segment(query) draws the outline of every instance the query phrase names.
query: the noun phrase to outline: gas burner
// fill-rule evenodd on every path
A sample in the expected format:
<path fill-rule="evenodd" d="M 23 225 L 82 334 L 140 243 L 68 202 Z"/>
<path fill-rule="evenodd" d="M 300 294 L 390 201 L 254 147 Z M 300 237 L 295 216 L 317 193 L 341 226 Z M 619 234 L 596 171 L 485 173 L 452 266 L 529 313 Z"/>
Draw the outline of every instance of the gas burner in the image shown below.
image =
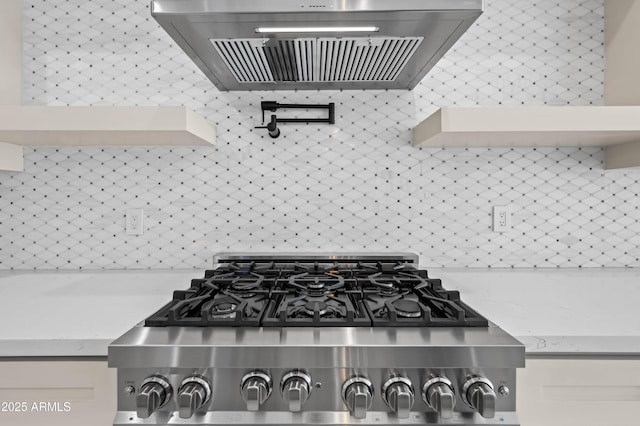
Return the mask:
<path fill-rule="evenodd" d="M 431 321 L 430 311 L 413 292 L 408 289 L 401 289 L 398 295 L 391 297 L 382 295 L 377 292 L 365 292 L 362 302 L 370 315 L 374 326 L 423 326 L 428 325 Z"/>
<path fill-rule="evenodd" d="M 401 291 L 398 287 L 392 283 L 385 283 L 374 279 L 370 279 L 371 283 L 374 287 L 375 291 L 382 296 L 391 297 L 396 295 Z"/>
<path fill-rule="evenodd" d="M 257 289 L 255 288 L 260 288 L 263 280 L 263 277 L 255 274 L 251 274 L 259 278 L 254 279 L 244 278 L 239 277 L 234 279 L 231 284 L 231 289 L 238 292 Z"/>
<path fill-rule="evenodd" d="M 308 316 L 313 317 L 316 312 L 321 316 L 323 316 L 329 312 L 329 309 L 327 303 L 323 301 L 313 301 L 313 300 L 306 303 L 303 308 L 303 312 L 307 314 Z"/>
<path fill-rule="evenodd" d="M 318 296 L 328 294 L 344 287 L 344 278 L 339 275 L 325 272 L 319 275 L 306 272 L 300 274 L 294 275 L 288 278 L 288 285 L 295 288 L 299 294 L 308 294 L 312 296 Z"/>
<path fill-rule="evenodd" d="M 370 282 L 376 286 L 381 288 L 385 290 L 395 289 L 395 286 L 400 284 L 396 276 L 383 276 L 383 278 L 378 278 L 383 274 L 379 273 L 375 274 L 369 276 Z M 388 281 L 395 281 L 393 282 L 386 282 Z"/>
<path fill-rule="evenodd" d="M 249 299 L 255 297 L 257 293 L 253 292 L 240 291 L 238 292 L 232 290 L 234 289 L 230 289 L 229 291 L 234 293 L 237 294 L 238 297 L 245 299 Z"/>
<path fill-rule="evenodd" d="M 256 293 L 254 290 L 258 290 L 263 289 L 264 276 L 253 272 L 238 275 L 238 272 L 230 272 L 213 276 L 210 279 L 210 283 L 221 288 L 225 288 L 229 291 L 243 298 L 249 298 L 254 297 Z"/>
<path fill-rule="evenodd" d="M 413 300 L 405 299 L 400 299 L 392 302 L 392 304 L 396 311 L 398 316 L 405 318 L 420 318 L 422 314 L 422 311 L 419 303 Z"/>
<path fill-rule="evenodd" d="M 211 307 L 209 310 L 209 314 L 213 317 L 220 318 L 231 318 L 235 317 L 236 313 L 237 305 L 233 300 L 229 298 L 228 300 L 224 299 L 217 300 Z"/>
<path fill-rule="evenodd" d="M 315 297 L 303 295 L 293 298 L 286 299 L 285 303 L 281 306 L 281 313 L 290 319 L 324 319 L 328 318 L 340 320 L 346 318 L 348 309 L 346 301 L 336 297 L 327 296 L 323 297 Z"/>
<path fill-rule="evenodd" d="M 338 326 L 370 326 L 371 322 L 361 306 L 354 302 L 350 294 L 345 293 L 340 290 L 334 294 L 314 295 L 309 293 L 303 294 L 290 289 L 288 293 L 280 298 L 278 302 L 273 304 L 261 321 L 263 326 L 308 326 L 315 327 Z"/>

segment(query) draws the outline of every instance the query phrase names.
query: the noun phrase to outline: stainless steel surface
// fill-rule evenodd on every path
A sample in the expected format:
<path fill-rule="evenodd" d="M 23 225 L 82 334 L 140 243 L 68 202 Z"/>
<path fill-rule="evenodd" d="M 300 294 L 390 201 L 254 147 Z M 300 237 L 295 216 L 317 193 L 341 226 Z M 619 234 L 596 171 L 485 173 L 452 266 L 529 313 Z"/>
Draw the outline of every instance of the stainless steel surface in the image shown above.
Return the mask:
<path fill-rule="evenodd" d="M 225 366 L 229 368 L 290 368 L 294 366 L 324 368 L 388 368 L 392 362 L 394 368 L 418 368 L 422 367 L 459 368 L 467 366 L 479 366 L 485 368 L 515 368 L 524 367 L 524 347 L 515 339 L 498 327 L 398 327 L 394 328 L 344 327 L 308 328 L 304 327 L 272 328 L 247 328 L 149 327 L 136 326 L 109 346 L 109 367 L 135 368 L 164 367 L 192 368 L 196 366 Z"/>
<path fill-rule="evenodd" d="M 369 261 L 390 261 L 399 260 L 417 265 L 419 258 L 417 254 L 408 252 L 388 253 L 374 253 L 370 252 L 362 253 L 336 253 L 332 254 L 322 253 L 303 252 L 299 253 L 284 253 L 280 252 L 276 255 L 268 253 L 256 252 L 258 253 L 234 252 L 220 252 L 213 255 L 213 263 L 214 267 L 223 262 L 236 261 L 244 261 L 253 260 L 257 261 L 282 260 L 292 260 L 300 262 L 309 261 L 349 261 L 360 260 L 364 262 Z"/>
<path fill-rule="evenodd" d="M 463 399 L 466 403 L 480 414 L 483 418 L 492 418 L 495 416 L 496 406 L 496 396 L 493 390 L 493 385 L 490 380 L 484 377 L 473 376 L 466 381 L 462 387 L 462 393 Z"/>
<path fill-rule="evenodd" d="M 260 407 L 270 396 L 273 388 L 272 383 L 272 379 L 268 373 L 261 371 L 253 371 L 244 375 L 241 381 L 241 391 L 242 397 L 246 404 L 246 409 L 249 411 L 258 411 Z"/>
<path fill-rule="evenodd" d="M 474 0 L 398 0 L 394 1 L 388 0 L 317 0 L 312 2 L 301 0 L 270 0 L 266 3 L 256 0 L 160 0 L 153 0 L 152 5 L 154 13 L 165 14 L 188 14 L 201 12 L 210 13 L 281 13 L 294 11 L 303 12 L 312 5 L 316 6 L 320 12 L 330 9 L 341 12 L 358 12 L 375 11 L 386 12 L 399 10 L 404 11 L 427 10 L 465 10 L 482 8 L 482 1 Z"/>
<path fill-rule="evenodd" d="M 368 378 L 361 376 L 354 376 L 343 383 L 342 394 L 343 400 L 352 417 L 359 419 L 365 418 L 369 409 L 371 408 L 374 391 L 371 382 Z"/>
<path fill-rule="evenodd" d="M 423 401 L 429 405 L 442 419 L 452 418 L 456 399 L 453 385 L 451 381 L 445 377 L 438 375 L 430 375 L 430 379 L 423 383 L 422 392 Z"/>
<path fill-rule="evenodd" d="M 359 89 L 409 89 L 414 87 L 482 13 L 483 0 L 384 0 L 374 1 L 352 0 L 276 0 L 267 2 L 259 0 L 153 0 L 151 11 L 153 16 L 220 90 Z M 270 27 L 320 27 L 372 27 L 378 30 L 358 33 L 337 31 L 328 33 L 300 31 L 286 34 L 275 32 L 257 33 L 257 28 Z"/>
<path fill-rule="evenodd" d="M 411 410 L 414 404 L 415 396 L 411 381 L 407 378 L 399 376 L 395 376 L 387 380 L 384 384 L 382 390 L 382 396 L 384 401 L 391 410 L 396 413 L 398 418 L 408 418 Z"/>
<path fill-rule="evenodd" d="M 113 425 L 151 424 L 242 425 L 256 424 L 290 426 L 306 424 L 383 426 L 392 424 L 473 425 L 518 425 L 515 410 L 516 368 L 524 366 L 524 346 L 497 326 L 445 326 L 441 323 L 436 326 L 404 326 L 393 327 L 357 326 L 333 327 L 315 326 L 179 326 L 136 326 L 109 346 L 109 366 L 118 368 L 118 413 Z M 241 279 L 249 266 L 257 268 L 272 261 L 289 263 L 342 263 L 337 268 L 360 262 L 374 264 L 374 269 L 403 274 L 407 266 L 396 267 L 398 262 L 418 263 L 414 254 L 397 254 L 293 255 L 218 253 L 215 261 L 228 266 L 222 272 Z M 141 388 L 139 399 L 127 395 L 127 387 Z M 500 398 L 496 398 L 492 383 L 496 384 Z M 421 398 L 415 398 L 415 391 L 421 392 Z M 170 395 L 172 389 L 177 389 L 175 397 Z M 272 392 L 277 384 L 279 392 Z"/>
<path fill-rule="evenodd" d="M 491 421 L 484 419 L 462 400 L 455 402 L 453 417 L 439 416 L 436 410 L 420 398 L 416 399 L 408 419 L 403 419 L 389 409 L 382 397 L 382 388 L 390 375 L 397 372 L 415 384 L 423 384 L 432 377 L 430 372 L 435 371 L 451 379 L 453 388 L 459 395 L 470 374 L 486 377 L 500 386 L 515 388 L 515 368 L 524 365 L 524 350 L 520 344 L 497 327 L 463 329 L 435 328 L 335 328 L 325 329 L 303 328 L 277 328 L 271 329 L 170 327 L 158 328 L 135 327 L 110 347 L 110 366 L 118 366 L 118 412 L 136 411 L 135 401 L 125 395 L 126 385 L 139 386 L 149 375 L 162 374 L 176 390 L 185 378 L 193 375 L 194 369 L 203 371 L 213 390 L 214 396 L 205 413 L 192 416 L 188 421 L 199 425 L 208 420 L 213 424 L 220 421 L 219 412 L 228 412 L 233 418 L 244 419 L 249 413 L 239 391 L 228 391 L 252 378 L 281 378 L 292 372 L 292 366 L 303 367 L 314 383 L 322 383 L 321 387 L 314 387 L 311 395 L 297 415 L 307 418 L 310 413 L 316 413 L 318 419 L 327 419 L 329 412 L 339 413 L 337 424 L 351 424 L 341 390 L 346 379 L 355 375 L 365 376 L 370 380 L 373 396 L 367 401 L 366 394 L 359 399 L 360 406 L 371 404 L 363 422 L 369 421 L 372 412 L 379 413 L 380 422 L 413 424 L 415 416 L 426 416 L 431 424 L 464 424 L 507 424 L 497 417 Z M 260 423 L 271 421 L 265 419 L 283 419 L 283 425 L 298 424 L 301 417 L 279 417 L 282 412 L 290 413 L 290 402 L 278 391 L 265 400 L 265 388 L 253 382 L 249 408 L 254 409 L 259 401 Z M 169 424 L 169 415 L 173 414 L 172 423 L 178 418 L 179 402 L 176 397 L 149 418 L 150 424 Z M 496 411 L 514 412 L 516 391 L 496 401 Z M 128 424 L 135 424 L 139 419 L 135 417 Z M 362 415 L 361 409 L 354 414 Z"/>
<path fill-rule="evenodd" d="M 356 419 L 342 412 L 335 412 L 325 411 L 319 412 L 311 411 L 299 413 L 283 412 L 248 412 L 210 411 L 198 418 L 191 418 L 188 424 L 216 426 L 245 426 L 266 425 L 273 426 L 344 425 L 372 426 L 391 425 L 435 425 L 467 426 L 475 424 L 498 426 L 521 426 L 514 411 L 496 412 L 495 421 L 489 421 L 477 415 L 470 415 L 466 413 L 455 413 L 451 419 L 436 419 L 432 414 L 423 412 L 412 412 L 409 419 L 398 419 L 395 414 L 382 411 L 369 411 L 364 419 Z M 143 425 L 141 424 L 169 425 L 186 424 L 178 419 L 170 418 L 168 413 L 156 417 L 157 422 L 150 422 L 144 419 L 138 419 L 134 411 L 119 411 L 116 415 L 113 426 Z"/>
<path fill-rule="evenodd" d="M 282 396 L 288 403 L 289 411 L 294 412 L 298 412 L 302 410 L 302 407 L 309 397 L 313 388 L 311 376 L 302 371 L 291 371 L 284 375 L 281 381 L 281 392 Z"/>
<path fill-rule="evenodd" d="M 154 375 L 144 380 L 136 397 L 136 406 L 137 416 L 141 418 L 147 418 L 159 408 L 166 404 L 171 399 L 172 393 L 172 386 L 165 377 Z"/>
<path fill-rule="evenodd" d="M 209 382 L 205 377 L 196 375 L 185 378 L 182 382 L 178 391 L 178 396 L 179 418 L 191 418 L 196 412 L 200 411 L 204 408 L 206 412 L 206 404 L 210 401 L 212 394 L 211 386 Z"/>
<path fill-rule="evenodd" d="M 133 395 L 135 392 L 135 387 L 128 385 L 129 386 L 125 386 L 124 391 L 127 395 Z"/>
<path fill-rule="evenodd" d="M 381 411 L 391 413 L 393 417 L 398 418 L 382 399 L 381 389 L 390 372 L 388 368 L 317 368 L 310 366 L 307 371 L 314 380 L 322 382 L 322 388 L 315 387 L 301 412 L 318 411 L 339 411 L 348 416 L 341 392 L 344 381 L 355 375 L 365 376 L 371 381 L 374 392 L 371 411 Z M 209 369 L 206 375 L 211 384 L 214 396 L 207 408 L 208 412 L 213 411 L 232 411 L 243 412 L 248 410 L 240 392 L 240 382 L 249 369 L 243 368 L 230 368 L 219 366 Z M 162 369 L 151 367 L 145 369 L 131 368 L 119 368 L 118 373 L 118 387 L 126 382 L 138 384 L 148 376 L 162 370 L 176 390 L 183 379 L 193 373 L 193 368 L 172 368 Z M 482 368 L 480 372 L 495 383 L 507 384 L 513 389 L 516 382 L 515 369 L 503 368 Z M 289 411 L 289 404 L 279 392 L 272 392 L 269 398 L 263 402 L 258 411 L 262 412 L 279 411 Z M 456 394 L 461 395 L 460 390 L 468 372 L 468 368 L 443 369 L 446 375 L 452 378 Z M 416 385 L 426 380 L 425 368 L 402 369 L 402 374 L 408 378 Z M 496 405 L 498 411 L 507 411 L 515 409 L 516 392 L 512 391 L 508 398 L 498 398 Z M 127 411 L 135 410 L 135 400 L 120 391 L 118 395 L 118 410 Z M 416 398 L 412 411 L 433 413 L 437 417 L 436 412 L 420 398 Z M 475 411 L 458 397 L 454 410 L 471 414 Z M 272 378 L 280 377 L 290 371 L 290 368 L 271 368 L 267 370 Z M 176 397 L 158 412 L 174 412 L 179 410 Z"/>

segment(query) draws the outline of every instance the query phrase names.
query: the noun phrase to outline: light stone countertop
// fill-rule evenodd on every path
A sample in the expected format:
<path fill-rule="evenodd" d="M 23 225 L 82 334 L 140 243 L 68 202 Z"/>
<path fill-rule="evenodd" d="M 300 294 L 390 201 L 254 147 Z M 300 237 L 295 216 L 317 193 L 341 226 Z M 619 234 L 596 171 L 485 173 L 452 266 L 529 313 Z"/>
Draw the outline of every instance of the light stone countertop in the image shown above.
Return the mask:
<path fill-rule="evenodd" d="M 429 268 L 429 277 L 441 278 L 445 288 L 459 290 L 463 301 L 524 343 L 528 356 L 567 355 L 640 356 L 640 269 L 606 268 L 502 269 L 441 269 Z"/>
<path fill-rule="evenodd" d="M 526 344 L 527 356 L 589 355 L 608 356 L 640 356 L 640 269 L 447 269 L 429 268 L 429 277 L 442 279 L 445 288 L 459 290 L 463 301 Z M 3 303 L 0 312 L 0 357 L 41 356 L 106 356 L 108 344 L 171 300 L 173 290 L 188 288 L 191 278 L 202 278 L 203 270 L 153 270 L 149 271 L 0 271 L 0 299 Z"/>

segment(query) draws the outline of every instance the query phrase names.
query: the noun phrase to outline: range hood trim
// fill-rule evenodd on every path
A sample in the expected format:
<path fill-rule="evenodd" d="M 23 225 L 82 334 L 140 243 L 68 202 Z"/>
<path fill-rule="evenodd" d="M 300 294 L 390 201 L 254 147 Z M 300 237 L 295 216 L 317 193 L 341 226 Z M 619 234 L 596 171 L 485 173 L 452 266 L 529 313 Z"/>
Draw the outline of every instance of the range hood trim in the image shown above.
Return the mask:
<path fill-rule="evenodd" d="M 152 0 L 151 9 L 152 15 L 161 14 L 165 15 L 174 14 L 178 15 L 187 14 L 212 14 L 227 13 L 231 14 L 254 13 L 286 13 L 294 11 L 301 13 L 323 13 L 364 12 L 373 11 L 377 12 L 426 10 L 455 11 L 484 10 L 484 0 L 462 0 L 458 1 L 446 0 L 394 0 L 390 1 L 334 0 L 230 0 Z"/>

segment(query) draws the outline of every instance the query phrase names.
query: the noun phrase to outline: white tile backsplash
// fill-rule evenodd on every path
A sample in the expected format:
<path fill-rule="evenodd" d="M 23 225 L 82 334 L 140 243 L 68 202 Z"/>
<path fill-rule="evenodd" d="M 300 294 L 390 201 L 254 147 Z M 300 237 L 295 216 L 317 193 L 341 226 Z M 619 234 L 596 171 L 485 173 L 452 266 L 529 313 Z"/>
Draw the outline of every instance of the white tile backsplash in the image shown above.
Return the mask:
<path fill-rule="evenodd" d="M 217 148 L 26 148 L 25 173 L 0 172 L 0 269 L 60 268 L 200 268 L 209 266 L 216 251 L 410 251 L 419 253 L 424 266 L 509 267 L 640 266 L 640 172 L 636 170 L 603 171 L 601 148 L 565 148 L 417 149 L 410 146 L 410 129 L 441 105 L 587 105 L 603 103 L 603 1 L 486 1 L 486 12 L 413 91 L 345 91 L 219 92 L 150 17 L 148 0 L 24 0 L 24 103 L 43 105 L 185 105 L 217 124 Z M 282 137 L 272 140 L 260 128 L 260 100 L 294 103 L 336 103 L 336 125 L 281 125 Z M 505 233 L 491 232 L 493 205 L 511 205 L 513 229 Z M 140 236 L 125 235 L 125 212 L 132 207 L 145 209 L 145 233 Z"/>

